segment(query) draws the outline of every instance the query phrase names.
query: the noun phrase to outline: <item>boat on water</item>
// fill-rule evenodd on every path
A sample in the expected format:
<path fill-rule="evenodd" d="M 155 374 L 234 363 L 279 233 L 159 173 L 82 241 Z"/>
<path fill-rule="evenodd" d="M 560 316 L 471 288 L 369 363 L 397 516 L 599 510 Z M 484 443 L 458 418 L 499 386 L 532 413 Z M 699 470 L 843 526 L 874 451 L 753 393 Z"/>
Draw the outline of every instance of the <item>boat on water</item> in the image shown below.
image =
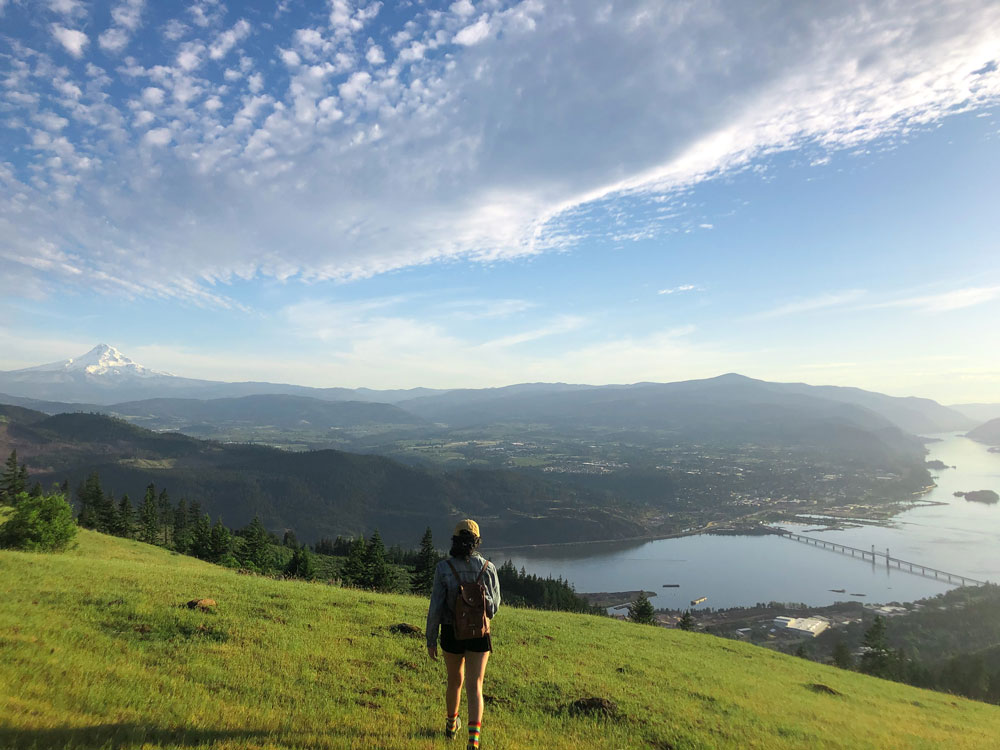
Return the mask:
<path fill-rule="evenodd" d="M 695 599 L 690 602 L 692 606 L 695 606 L 704 602 L 708 599 L 704 596 Z"/>
<path fill-rule="evenodd" d="M 665 588 L 676 588 L 680 587 L 680 584 L 663 584 L 664 589 Z"/>
<path fill-rule="evenodd" d="M 846 589 L 840 588 L 842 589 L 831 589 L 828 591 L 835 593 L 846 593 Z"/>

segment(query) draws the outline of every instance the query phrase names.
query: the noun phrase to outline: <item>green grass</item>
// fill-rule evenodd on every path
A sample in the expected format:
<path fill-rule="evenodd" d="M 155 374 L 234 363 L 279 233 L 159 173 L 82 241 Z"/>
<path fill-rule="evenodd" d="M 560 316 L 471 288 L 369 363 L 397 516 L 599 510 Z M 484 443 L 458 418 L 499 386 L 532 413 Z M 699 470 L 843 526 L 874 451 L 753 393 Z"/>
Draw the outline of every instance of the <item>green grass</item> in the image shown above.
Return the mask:
<path fill-rule="evenodd" d="M 428 661 L 422 639 L 392 634 L 388 626 L 403 621 L 423 626 L 425 600 L 245 576 L 150 546 L 82 531 L 77 549 L 57 556 L 0 551 L 0 748 L 442 748 L 444 665 Z M 494 620 L 496 652 L 490 662 L 485 691 L 492 698 L 484 719 L 483 748 L 768 748 L 995 748 L 1000 731 L 1000 708 L 866 677 L 711 636 L 639 626 L 597 617 L 507 609 Z M 577 698 L 601 696 L 616 701 L 623 715 L 613 720 L 574 716 L 565 707 Z M 180 606 L 195 596 L 217 599 L 217 612 L 205 613 Z M 818 684 L 834 689 L 839 696 L 809 687 Z"/>

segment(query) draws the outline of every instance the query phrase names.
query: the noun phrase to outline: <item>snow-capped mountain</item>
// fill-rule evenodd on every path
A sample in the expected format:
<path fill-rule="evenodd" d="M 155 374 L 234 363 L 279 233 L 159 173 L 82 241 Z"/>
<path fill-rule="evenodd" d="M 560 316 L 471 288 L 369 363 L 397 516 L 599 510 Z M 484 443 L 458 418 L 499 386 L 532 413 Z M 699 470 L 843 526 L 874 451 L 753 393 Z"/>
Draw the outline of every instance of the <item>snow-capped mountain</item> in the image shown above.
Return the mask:
<path fill-rule="evenodd" d="M 169 373 L 152 370 L 130 359 L 114 347 L 106 344 L 99 344 L 90 351 L 79 357 L 14 371 L 8 374 L 35 372 L 52 372 L 83 373 L 90 376 L 119 378 L 128 377 L 143 377 L 170 376 Z"/>
<path fill-rule="evenodd" d="M 334 401 L 346 400 L 391 403 L 418 396 L 436 395 L 442 391 L 420 388 L 407 390 L 375 391 L 367 389 L 321 388 L 258 382 L 240 382 L 232 383 L 186 378 L 148 368 L 134 361 L 114 347 L 102 343 L 85 354 L 62 361 L 11 371 L 0 371 L 0 403 L 20 403 L 35 408 L 37 404 L 23 403 L 27 400 L 81 404 L 84 408 L 95 405 L 105 405 L 156 398 L 189 398 L 202 399 L 225 398 L 270 394 L 298 395 Z"/>

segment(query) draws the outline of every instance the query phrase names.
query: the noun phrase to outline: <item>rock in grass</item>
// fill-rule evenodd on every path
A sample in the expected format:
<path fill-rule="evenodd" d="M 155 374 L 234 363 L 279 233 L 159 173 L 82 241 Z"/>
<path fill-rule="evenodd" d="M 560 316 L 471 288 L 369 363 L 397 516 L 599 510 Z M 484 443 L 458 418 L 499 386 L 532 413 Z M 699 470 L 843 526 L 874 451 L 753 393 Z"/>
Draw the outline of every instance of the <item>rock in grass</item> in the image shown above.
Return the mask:
<path fill-rule="evenodd" d="M 574 715 L 592 715 L 609 718 L 617 717 L 618 713 L 618 707 L 614 702 L 608 699 L 599 697 L 589 697 L 576 700 L 569 707 L 569 712 Z"/>
<path fill-rule="evenodd" d="M 421 629 L 416 626 L 406 623 L 399 623 L 389 627 L 390 632 L 397 634 L 415 637 L 422 637 L 423 633 Z"/>
<path fill-rule="evenodd" d="M 842 696 L 842 693 L 825 684 L 819 683 L 806 684 L 806 687 L 816 693 L 838 696 Z"/>
<path fill-rule="evenodd" d="M 206 598 L 196 599 L 188 601 L 186 606 L 190 609 L 199 609 L 206 612 L 210 611 L 217 606 L 217 602 L 214 599 Z"/>

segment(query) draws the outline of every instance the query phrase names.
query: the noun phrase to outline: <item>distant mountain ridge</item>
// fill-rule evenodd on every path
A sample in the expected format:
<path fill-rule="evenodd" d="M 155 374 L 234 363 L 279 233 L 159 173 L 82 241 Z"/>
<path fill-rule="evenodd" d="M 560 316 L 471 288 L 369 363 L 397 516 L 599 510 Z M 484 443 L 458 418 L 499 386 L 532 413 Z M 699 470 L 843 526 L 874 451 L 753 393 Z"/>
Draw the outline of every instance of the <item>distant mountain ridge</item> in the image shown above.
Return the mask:
<path fill-rule="evenodd" d="M 323 388 L 256 382 L 231 383 L 183 378 L 143 367 L 112 347 L 102 344 L 81 357 L 31 368 L 0 373 L 0 392 L 12 396 L 1 400 L 49 412 L 57 402 L 80 402 L 74 410 L 161 399 L 196 399 L 202 403 L 170 406 L 162 402 L 157 408 L 172 411 L 187 409 L 184 419 L 210 421 L 223 406 L 212 401 L 253 396 L 304 397 L 326 402 L 362 402 L 392 404 L 420 419 L 455 427 L 519 421 L 625 428 L 662 426 L 664 419 L 674 418 L 679 426 L 699 424 L 692 409 L 697 402 L 709 413 L 726 403 L 731 407 L 768 404 L 830 416 L 829 403 L 850 406 L 881 416 L 906 433 L 921 434 L 971 429 L 976 420 L 929 399 L 895 397 L 856 388 L 761 381 L 733 373 L 702 380 L 601 386 L 559 383 L 526 383 L 497 388 L 441 390 L 423 388 L 379 391 L 371 389 Z M 841 415 L 847 422 L 864 423 L 865 418 L 848 410 Z M 289 400 L 286 421 L 302 411 Z M 239 408 L 250 408 L 255 402 L 243 402 Z M 253 408 L 264 408 L 259 401 Z"/>
<path fill-rule="evenodd" d="M 991 445 L 1000 445 L 1000 417 L 989 421 L 981 425 L 968 433 L 968 437 L 983 443 Z"/>

